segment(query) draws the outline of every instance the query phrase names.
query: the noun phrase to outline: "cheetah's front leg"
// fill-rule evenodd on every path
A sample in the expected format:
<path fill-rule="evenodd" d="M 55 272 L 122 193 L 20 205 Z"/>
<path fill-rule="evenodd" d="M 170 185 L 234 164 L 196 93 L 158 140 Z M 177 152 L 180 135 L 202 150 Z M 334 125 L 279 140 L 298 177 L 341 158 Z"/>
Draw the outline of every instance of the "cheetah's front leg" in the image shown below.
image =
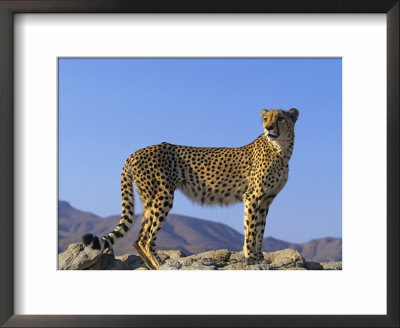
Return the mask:
<path fill-rule="evenodd" d="M 264 258 L 262 251 L 262 245 L 263 241 L 266 222 L 267 217 L 269 209 L 270 206 L 272 202 L 276 195 L 268 195 L 262 200 L 260 205 L 257 211 L 256 235 L 256 246 L 255 244 L 256 259 L 261 262 Z"/>
<path fill-rule="evenodd" d="M 256 201 L 252 197 L 252 195 L 248 195 L 244 194 L 244 220 L 245 236 L 244 245 L 243 249 L 246 260 L 246 264 L 250 265 L 258 263 L 257 258 L 258 254 L 256 250 L 256 233 L 257 215 L 256 210 L 258 206 Z"/>

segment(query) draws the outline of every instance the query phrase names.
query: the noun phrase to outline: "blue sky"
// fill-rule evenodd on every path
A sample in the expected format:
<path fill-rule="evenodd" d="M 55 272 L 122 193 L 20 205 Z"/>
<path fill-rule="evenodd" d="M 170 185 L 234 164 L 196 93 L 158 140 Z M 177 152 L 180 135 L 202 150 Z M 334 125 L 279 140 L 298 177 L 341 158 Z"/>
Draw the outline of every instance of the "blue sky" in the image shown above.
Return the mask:
<path fill-rule="evenodd" d="M 59 58 L 59 199 L 68 201 L 75 207 L 104 217 L 120 213 L 121 208 L 120 191 L 120 174 L 125 159 L 138 149 L 165 141 L 170 143 L 197 146 L 237 147 L 250 143 L 262 133 L 260 113 L 262 108 L 298 108 L 300 112 L 295 131 L 296 135 L 294 152 L 290 162 L 289 181 L 270 207 L 265 235 L 292 242 L 304 242 L 311 239 L 330 236 L 341 237 L 342 229 L 342 59 L 274 59 L 270 58 L 234 59 L 89 59 Z M 243 207 L 241 203 L 227 207 L 208 207 L 195 204 L 177 191 L 172 212 L 224 223 L 243 233 Z M 136 214 L 141 212 L 140 200 L 136 196 Z"/>

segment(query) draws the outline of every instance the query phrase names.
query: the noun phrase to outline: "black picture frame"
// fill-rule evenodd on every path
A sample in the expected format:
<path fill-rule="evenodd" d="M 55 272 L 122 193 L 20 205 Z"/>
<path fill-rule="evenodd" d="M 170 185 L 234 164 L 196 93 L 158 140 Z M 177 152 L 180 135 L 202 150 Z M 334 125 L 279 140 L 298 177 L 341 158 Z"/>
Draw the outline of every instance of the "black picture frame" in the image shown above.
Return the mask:
<path fill-rule="evenodd" d="M 74 0 L 0 0 L 0 169 L 0 259 L 0 323 L 5 327 L 154 327 L 160 326 L 187 327 L 242 327 L 337 327 L 399 327 L 399 170 L 399 27 L 399 0 L 213 0 Z M 210 316 L 200 315 L 191 316 L 185 315 L 142 315 L 138 316 L 122 315 L 115 316 L 103 315 L 14 315 L 14 297 L 13 246 L 14 194 L 13 179 L 14 175 L 13 146 L 14 123 L 13 114 L 13 19 L 15 13 L 385 13 L 387 17 L 387 315 L 325 315 L 294 315 L 290 316 L 272 315 L 231 316 L 217 315 Z"/>

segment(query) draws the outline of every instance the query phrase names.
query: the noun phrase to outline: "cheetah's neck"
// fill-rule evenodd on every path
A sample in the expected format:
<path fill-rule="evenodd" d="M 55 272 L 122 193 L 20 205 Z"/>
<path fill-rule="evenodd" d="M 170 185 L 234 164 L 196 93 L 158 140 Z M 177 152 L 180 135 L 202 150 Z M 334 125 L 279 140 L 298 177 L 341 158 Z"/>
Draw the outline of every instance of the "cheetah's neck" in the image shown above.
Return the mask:
<path fill-rule="evenodd" d="M 293 151 L 294 139 L 294 135 L 289 137 L 283 139 L 283 138 L 278 139 L 280 140 L 273 141 L 269 141 L 273 146 L 278 153 L 280 153 L 289 160 L 291 156 Z"/>

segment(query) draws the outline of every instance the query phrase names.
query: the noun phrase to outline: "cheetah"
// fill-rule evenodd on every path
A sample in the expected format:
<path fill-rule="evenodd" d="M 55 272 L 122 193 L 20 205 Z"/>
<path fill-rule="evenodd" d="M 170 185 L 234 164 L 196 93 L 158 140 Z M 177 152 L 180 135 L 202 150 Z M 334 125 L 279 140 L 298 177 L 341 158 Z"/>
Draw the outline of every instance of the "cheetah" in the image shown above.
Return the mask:
<path fill-rule="evenodd" d="M 271 203 L 287 182 L 288 176 L 288 163 L 293 151 L 294 141 L 294 126 L 299 114 L 297 109 L 293 108 L 286 111 L 281 109 L 261 110 L 263 133 L 251 143 L 239 148 L 225 148 L 195 147 L 169 144 L 165 142 L 138 150 L 125 161 L 121 176 L 122 213 L 120 221 L 114 230 L 100 239 L 90 234 L 83 236 L 83 243 L 97 249 L 112 251 L 112 246 L 127 234 L 133 222 L 134 216 L 133 182 L 141 201 L 143 210 L 142 223 L 138 238 L 133 245 L 137 252 L 149 269 L 159 269 L 162 263 L 156 251 L 157 236 L 173 206 L 174 192 L 177 188 L 193 201 L 207 205 L 227 205 L 243 201 L 244 205 L 244 244 L 243 249 L 247 265 L 255 264 L 263 260 L 262 245 L 267 214 Z"/>

